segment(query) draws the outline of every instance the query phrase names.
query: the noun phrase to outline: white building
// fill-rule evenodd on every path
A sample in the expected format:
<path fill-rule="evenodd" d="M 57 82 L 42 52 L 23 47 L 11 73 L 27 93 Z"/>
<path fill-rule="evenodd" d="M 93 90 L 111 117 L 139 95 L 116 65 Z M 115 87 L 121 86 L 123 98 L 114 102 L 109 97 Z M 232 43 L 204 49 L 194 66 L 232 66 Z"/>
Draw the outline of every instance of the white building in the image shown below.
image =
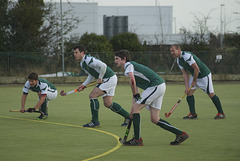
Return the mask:
<path fill-rule="evenodd" d="M 71 34 L 76 33 L 81 35 L 87 32 L 90 33 L 95 33 L 98 35 L 103 35 L 103 15 L 110 16 L 128 16 L 128 31 L 132 32 L 137 34 L 142 42 L 145 41 L 149 44 L 167 44 L 174 43 L 173 38 L 180 40 L 178 36 L 172 34 L 172 20 L 173 6 L 98 6 L 98 3 L 73 3 L 69 4 L 67 3 L 63 3 L 63 11 L 71 9 L 73 14 L 78 17 L 82 20 L 79 25 Z M 59 7 L 60 5 L 58 2 L 57 6 Z"/>

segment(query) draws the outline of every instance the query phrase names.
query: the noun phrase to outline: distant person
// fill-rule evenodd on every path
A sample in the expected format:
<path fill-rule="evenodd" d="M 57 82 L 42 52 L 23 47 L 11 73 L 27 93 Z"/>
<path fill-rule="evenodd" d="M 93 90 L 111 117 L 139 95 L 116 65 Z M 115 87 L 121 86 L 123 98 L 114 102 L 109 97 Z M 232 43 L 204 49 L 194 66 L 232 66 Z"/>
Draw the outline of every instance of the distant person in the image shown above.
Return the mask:
<path fill-rule="evenodd" d="M 131 110 L 130 115 L 133 121 L 134 133 L 134 137 L 130 140 L 122 144 L 129 146 L 143 146 L 143 141 L 141 135 L 140 125 L 141 119 L 140 110 L 145 107 L 150 111 L 151 119 L 152 123 L 166 130 L 171 132 L 176 135 L 176 140 L 170 143 L 172 145 L 177 145 L 189 138 L 188 133 L 184 132 L 173 126 L 166 121 L 160 118 L 159 115 L 161 108 L 162 103 L 166 88 L 165 81 L 157 74 L 154 71 L 147 67 L 130 60 L 131 58 L 130 53 L 126 50 L 122 50 L 115 52 L 115 64 L 125 70 L 124 74 L 129 78 L 129 83 L 132 91 L 133 97 L 133 102 Z M 138 89 L 138 87 L 144 90 L 140 96 Z"/>
<path fill-rule="evenodd" d="M 210 97 L 216 108 L 218 112 L 218 114 L 213 118 L 216 119 L 224 119 L 225 115 L 222 108 L 220 100 L 216 94 L 214 92 L 212 77 L 211 73 L 209 69 L 197 56 L 190 52 L 185 51 L 181 51 L 181 49 L 179 45 L 175 44 L 170 47 L 170 51 L 173 58 L 177 58 L 177 63 L 182 72 L 183 77 L 185 85 L 185 91 L 187 94 L 187 100 L 190 112 L 187 117 L 183 117 L 183 119 L 196 119 L 198 118 L 195 110 L 195 99 L 193 93 L 194 95 L 195 90 L 199 88 L 203 90 Z M 191 72 L 191 77 L 189 78 L 187 71 Z M 192 86 L 192 88 L 188 92 L 189 87 Z"/>
<path fill-rule="evenodd" d="M 97 79 L 97 85 L 92 91 L 89 96 L 90 102 L 91 114 L 92 118 L 90 122 L 86 124 L 83 125 L 83 127 L 96 127 L 100 125 L 99 118 L 99 104 L 98 97 L 102 96 L 104 104 L 104 106 L 110 109 L 114 112 L 120 115 L 125 118 L 125 119 L 124 123 L 120 126 L 126 126 L 130 120 L 130 116 L 128 112 L 123 109 L 118 103 L 112 101 L 113 98 L 115 93 L 115 89 L 117 84 L 117 77 L 113 70 L 109 68 L 106 64 L 99 60 L 91 56 L 87 55 L 85 55 L 85 50 L 83 46 L 79 45 L 74 48 L 74 56 L 76 61 L 80 61 L 80 65 L 81 67 L 88 75 L 87 79 L 77 88 L 78 91 L 82 91 L 94 78 Z"/>
<path fill-rule="evenodd" d="M 37 93 L 39 98 L 39 100 L 36 105 L 32 108 L 28 108 L 27 111 L 29 112 L 33 112 L 39 109 L 39 111 L 43 112 L 44 114 L 45 115 L 41 114 L 38 118 L 39 119 L 46 119 L 48 116 L 48 105 L 49 101 L 54 100 L 57 96 L 58 93 L 57 90 L 54 85 L 47 81 L 47 80 L 40 78 L 37 77 L 39 76 L 35 73 L 31 73 L 28 77 L 28 81 L 26 82 L 24 86 L 23 91 L 21 102 L 21 107 L 20 112 L 25 112 L 25 105 L 29 91 L 30 90 Z"/>

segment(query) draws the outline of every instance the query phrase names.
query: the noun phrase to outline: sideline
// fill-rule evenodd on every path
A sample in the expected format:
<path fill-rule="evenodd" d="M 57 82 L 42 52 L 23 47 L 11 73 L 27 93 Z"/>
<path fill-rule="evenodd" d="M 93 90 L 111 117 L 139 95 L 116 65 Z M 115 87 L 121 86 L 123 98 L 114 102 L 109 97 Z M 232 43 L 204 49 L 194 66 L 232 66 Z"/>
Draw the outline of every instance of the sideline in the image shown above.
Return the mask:
<path fill-rule="evenodd" d="M 115 138 L 117 141 L 117 145 L 113 148 L 109 150 L 108 151 L 96 156 L 86 159 L 82 160 L 83 161 L 89 161 L 94 159 L 99 158 L 106 155 L 111 153 L 115 151 L 121 147 L 121 143 L 118 140 L 119 140 L 119 136 L 116 135 L 109 132 L 104 131 L 102 130 L 91 128 L 84 128 L 81 126 L 77 125 L 67 124 L 61 123 L 51 122 L 36 120 L 26 119 L 14 117 L 2 116 L 0 116 L 0 118 L 12 119 L 19 120 L 34 122 L 41 123 L 57 125 L 72 127 L 76 127 L 86 129 L 95 131 L 109 135 Z"/>

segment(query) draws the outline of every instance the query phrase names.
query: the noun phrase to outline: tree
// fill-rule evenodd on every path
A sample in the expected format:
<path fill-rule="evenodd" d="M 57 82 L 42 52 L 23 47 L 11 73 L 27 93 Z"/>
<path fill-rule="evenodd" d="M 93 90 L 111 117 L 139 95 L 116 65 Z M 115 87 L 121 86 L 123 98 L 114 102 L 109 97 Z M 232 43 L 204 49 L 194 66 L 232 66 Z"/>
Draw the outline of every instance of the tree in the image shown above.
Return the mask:
<path fill-rule="evenodd" d="M 91 34 L 86 33 L 80 37 L 79 36 L 75 36 L 71 37 L 68 41 L 65 42 L 66 50 L 68 51 L 67 56 L 66 60 L 65 58 L 66 65 L 71 65 L 73 60 L 72 57 L 73 53 L 71 52 L 74 47 L 78 45 L 83 45 L 86 49 L 86 53 L 96 57 L 103 61 L 108 65 L 112 65 L 114 61 L 113 61 L 114 59 L 112 46 L 109 42 L 106 36 L 100 35 L 96 35 L 95 33 L 91 33 Z"/>
<path fill-rule="evenodd" d="M 144 47 L 141 44 L 138 38 L 137 34 L 133 33 L 122 33 L 114 36 L 110 39 L 110 43 L 112 44 L 114 52 L 115 51 L 116 51 L 124 49 L 131 51 L 131 52 L 144 51 Z"/>
<path fill-rule="evenodd" d="M 11 47 L 12 45 L 11 50 L 16 52 L 17 51 L 26 51 L 30 52 L 35 51 L 39 51 L 41 47 L 40 30 L 41 26 L 42 26 L 44 21 L 43 18 L 44 8 L 45 6 L 43 0 L 19 0 L 16 4 L 9 12 L 9 17 L 11 36 L 10 35 Z"/>
<path fill-rule="evenodd" d="M 0 51 L 7 51 L 7 33 L 9 25 L 8 26 L 8 21 L 6 20 L 8 20 L 7 16 L 8 17 L 7 13 L 8 5 L 9 4 L 8 0 L 1 0 L 0 3 Z"/>

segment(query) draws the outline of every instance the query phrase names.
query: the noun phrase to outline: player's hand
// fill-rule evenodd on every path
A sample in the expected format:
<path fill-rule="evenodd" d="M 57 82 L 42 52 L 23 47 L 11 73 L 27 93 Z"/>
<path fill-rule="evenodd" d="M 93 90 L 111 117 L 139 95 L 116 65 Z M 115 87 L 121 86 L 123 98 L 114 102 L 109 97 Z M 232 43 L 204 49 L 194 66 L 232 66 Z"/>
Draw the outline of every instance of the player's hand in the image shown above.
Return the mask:
<path fill-rule="evenodd" d="M 98 78 L 97 81 L 98 85 L 99 84 L 103 83 L 102 79 L 100 78 Z"/>
<path fill-rule="evenodd" d="M 21 113 L 24 113 L 25 111 L 24 107 L 23 109 L 22 107 L 20 110 Z"/>
<path fill-rule="evenodd" d="M 85 88 L 87 87 L 83 85 L 83 84 L 81 85 L 77 88 L 78 93 L 79 92 L 81 91 Z"/>
<path fill-rule="evenodd" d="M 31 112 L 35 112 L 36 111 L 35 108 L 28 108 L 28 110 L 26 111 Z"/>
<path fill-rule="evenodd" d="M 134 101 L 137 102 L 139 100 L 140 96 L 140 94 L 138 93 L 134 95 L 133 94 Z"/>

